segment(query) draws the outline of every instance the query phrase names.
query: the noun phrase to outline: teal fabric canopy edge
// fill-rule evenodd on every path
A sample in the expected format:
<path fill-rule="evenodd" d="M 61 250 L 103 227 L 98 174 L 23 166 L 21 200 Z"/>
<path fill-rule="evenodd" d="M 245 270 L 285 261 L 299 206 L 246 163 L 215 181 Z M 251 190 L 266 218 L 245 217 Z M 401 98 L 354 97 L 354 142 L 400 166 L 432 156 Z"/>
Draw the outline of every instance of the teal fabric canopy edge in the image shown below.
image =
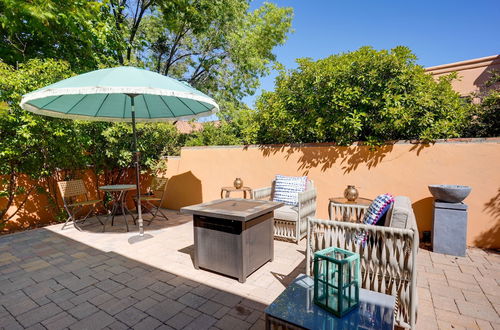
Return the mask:
<path fill-rule="evenodd" d="M 153 122 L 179 120 L 184 120 L 211 115 L 219 110 L 217 103 L 211 98 L 195 89 L 189 85 L 151 71 L 132 67 L 119 67 L 99 70 L 69 78 L 24 95 L 20 105 L 24 109 L 31 112 L 52 117 L 93 121 L 126 122 L 132 121 L 130 114 L 130 102 L 107 105 L 108 109 L 112 107 L 116 109 L 113 113 L 108 113 L 103 116 L 92 114 L 77 114 L 56 109 L 48 109 L 44 107 L 51 104 L 57 96 L 60 102 L 64 102 L 65 96 L 73 98 L 77 96 L 100 97 L 113 94 L 131 95 L 147 95 L 176 98 L 189 109 L 190 114 L 175 114 L 164 100 L 166 108 L 163 115 L 157 112 L 155 116 L 142 116 L 141 114 L 149 113 L 148 105 L 144 104 L 146 109 L 142 111 L 136 103 L 136 122 Z M 193 102 L 197 102 L 198 106 L 192 107 Z M 185 103 L 191 103 L 190 107 Z"/>

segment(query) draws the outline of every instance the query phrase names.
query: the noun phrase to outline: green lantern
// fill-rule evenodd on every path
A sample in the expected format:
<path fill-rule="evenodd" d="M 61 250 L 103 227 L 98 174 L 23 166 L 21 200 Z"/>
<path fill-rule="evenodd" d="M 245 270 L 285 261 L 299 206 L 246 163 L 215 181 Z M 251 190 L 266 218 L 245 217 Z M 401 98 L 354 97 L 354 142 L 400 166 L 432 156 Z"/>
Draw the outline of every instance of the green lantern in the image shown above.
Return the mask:
<path fill-rule="evenodd" d="M 359 302 L 359 277 L 360 273 L 359 254 L 333 247 L 316 252 L 314 255 L 314 302 L 318 305 L 339 317 L 341 317 L 358 306 Z"/>

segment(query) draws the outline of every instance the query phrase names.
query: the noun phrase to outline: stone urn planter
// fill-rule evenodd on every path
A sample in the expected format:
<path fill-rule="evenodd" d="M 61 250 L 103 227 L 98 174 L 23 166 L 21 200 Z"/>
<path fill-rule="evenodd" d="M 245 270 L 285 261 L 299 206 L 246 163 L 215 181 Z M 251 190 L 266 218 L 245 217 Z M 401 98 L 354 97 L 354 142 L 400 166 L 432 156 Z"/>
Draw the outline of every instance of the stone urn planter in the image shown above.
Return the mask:
<path fill-rule="evenodd" d="M 471 187 L 467 186 L 457 185 L 429 185 L 428 188 L 431 193 L 435 199 L 443 202 L 452 203 L 460 203 L 469 195 L 471 191 Z"/>
<path fill-rule="evenodd" d="M 465 256 L 466 252 L 467 224 L 467 212 L 468 206 L 462 202 L 471 192 L 471 187 L 458 185 L 429 185 L 428 187 L 434 198 L 434 208 L 432 234 L 432 244 L 434 252 L 457 256 Z"/>

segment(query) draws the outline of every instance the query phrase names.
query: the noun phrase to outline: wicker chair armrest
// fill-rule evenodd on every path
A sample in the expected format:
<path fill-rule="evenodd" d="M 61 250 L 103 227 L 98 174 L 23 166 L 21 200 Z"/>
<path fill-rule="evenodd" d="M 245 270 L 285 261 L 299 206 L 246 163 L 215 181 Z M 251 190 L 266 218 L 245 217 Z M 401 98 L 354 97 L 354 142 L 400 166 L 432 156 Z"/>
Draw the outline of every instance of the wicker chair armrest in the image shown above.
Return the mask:
<path fill-rule="evenodd" d="M 306 203 L 311 201 L 316 200 L 317 193 L 316 189 L 312 188 L 314 189 L 310 189 L 303 192 L 299 192 L 298 194 L 298 198 L 299 204 L 301 204 Z"/>
<path fill-rule="evenodd" d="M 264 187 L 266 188 L 261 188 L 253 190 L 253 199 L 257 199 L 255 200 L 261 199 L 265 199 L 269 200 L 271 199 L 272 191 L 272 187 Z"/>
<path fill-rule="evenodd" d="M 316 198 L 317 194 L 316 189 L 309 189 L 309 190 L 299 193 L 298 192 L 299 212 L 299 218 L 304 221 L 308 221 L 305 219 L 309 216 L 314 216 L 316 211 Z"/>

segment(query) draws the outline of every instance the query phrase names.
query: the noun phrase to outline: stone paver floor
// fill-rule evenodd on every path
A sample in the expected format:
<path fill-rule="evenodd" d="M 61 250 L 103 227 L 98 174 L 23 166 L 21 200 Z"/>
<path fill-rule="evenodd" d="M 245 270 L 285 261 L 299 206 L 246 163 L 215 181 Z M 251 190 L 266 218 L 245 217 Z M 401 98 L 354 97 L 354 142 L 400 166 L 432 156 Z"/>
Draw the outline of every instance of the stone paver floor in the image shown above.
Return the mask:
<path fill-rule="evenodd" d="M 275 259 L 254 272 L 243 285 L 236 280 L 202 270 L 195 270 L 192 263 L 193 243 L 191 218 L 168 210 L 169 221 L 156 221 L 147 229 L 148 239 L 137 242 L 137 232 L 125 233 L 123 219 L 115 219 L 115 227 L 107 226 L 105 234 L 93 219 L 80 232 L 70 226 L 63 231 L 59 225 L 0 237 L 0 328 L 11 329 L 23 328 L 72 329 L 128 328 L 143 329 L 264 329 L 263 309 L 299 274 L 305 271 L 305 239 L 298 244 L 275 241 Z M 477 249 L 469 249 L 467 257 L 459 258 L 437 254 L 421 249 L 418 258 L 418 277 L 419 303 L 417 329 L 453 328 L 500 329 L 500 255 Z"/>

